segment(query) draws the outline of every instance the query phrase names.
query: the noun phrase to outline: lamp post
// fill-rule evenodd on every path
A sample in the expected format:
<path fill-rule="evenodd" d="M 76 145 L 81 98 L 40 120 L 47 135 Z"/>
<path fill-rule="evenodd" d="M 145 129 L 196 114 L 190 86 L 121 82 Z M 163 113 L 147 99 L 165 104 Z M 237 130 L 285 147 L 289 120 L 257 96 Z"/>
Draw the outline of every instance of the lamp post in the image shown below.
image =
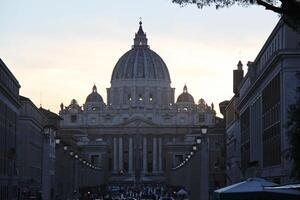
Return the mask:
<path fill-rule="evenodd" d="M 197 141 L 199 142 L 198 144 L 200 149 L 199 154 L 201 160 L 200 169 L 200 198 L 198 199 L 204 200 L 208 200 L 209 196 L 209 172 L 208 174 L 209 168 L 208 170 L 209 164 L 209 151 L 208 149 L 209 143 L 206 133 L 207 135 L 208 126 L 200 126 L 200 132 L 201 130 L 200 138 L 196 138 L 196 143 Z"/>
<path fill-rule="evenodd" d="M 190 199 L 193 199 L 208 200 L 209 194 L 208 183 L 209 185 L 208 176 L 208 165 L 209 161 L 208 156 L 209 151 L 208 150 L 208 139 L 206 133 L 207 135 L 208 126 L 200 126 L 200 130 L 198 133 L 195 138 L 195 142 L 192 147 L 192 150 L 186 159 L 187 163 L 192 156 L 194 156 L 195 157 L 193 163 L 193 165 L 191 165 L 191 169 L 193 172 L 193 176 L 197 177 L 199 178 L 191 179 L 191 194 Z"/>
<path fill-rule="evenodd" d="M 51 148 L 55 148 L 56 140 L 54 143 L 54 147 L 52 141 L 55 140 L 56 130 L 57 130 L 55 126 L 49 125 L 45 125 L 42 130 L 42 134 L 44 135 L 43 139 L 42 150 L 41 167 L 42 165 L 41 173 L 42 193 L 43 199 L 49 199 L 53 193 L 51 195 L 51 190 L 53 190 L 53 187 L 51 179 L 54 178 L 49 173 L 50 170 L 55 170 L 55 166 L 50 166 L 49 163 L 55 163 L 50 161 L 51 160 L 53 155 L 51 157 L 50 155 L 53 151 L 50 150 Z"/>

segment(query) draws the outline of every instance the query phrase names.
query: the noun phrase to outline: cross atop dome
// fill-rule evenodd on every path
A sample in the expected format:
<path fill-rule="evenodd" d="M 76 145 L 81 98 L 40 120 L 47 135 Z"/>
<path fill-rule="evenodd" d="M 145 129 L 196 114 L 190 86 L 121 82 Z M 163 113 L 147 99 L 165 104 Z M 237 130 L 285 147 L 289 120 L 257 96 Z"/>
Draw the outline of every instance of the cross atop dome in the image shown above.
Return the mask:
<path fill-rule="evenodd" d="M 139 29 L 137 33 L 137 35 L 141 35 L 145 34 L 142 27 L 142 22 L 140 19 L 139 25 Z"/>
<path fill-rule="evenodd" d="M 97 92 L 97 88 L 95 84 L 94 85 L 92 89 L 93 92 Z"/>
<path fill-rule="evenodd" d="M 148 47 L 147 42 L 147 40 L 146 33 L 143 31 L 141 18 L 140 17 L 139 28 L 137 33 L 135 33 L 134 43 L 133 48 L 136 47 Z"/>

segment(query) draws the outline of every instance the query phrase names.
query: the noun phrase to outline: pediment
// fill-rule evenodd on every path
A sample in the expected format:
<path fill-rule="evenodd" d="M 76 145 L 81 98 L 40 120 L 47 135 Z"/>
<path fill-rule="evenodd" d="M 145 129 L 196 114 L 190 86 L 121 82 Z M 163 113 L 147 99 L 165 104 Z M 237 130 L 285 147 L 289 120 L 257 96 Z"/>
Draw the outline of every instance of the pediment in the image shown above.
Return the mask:
<path fill-rule="evenodd" d="M 140 117 L 136 117 L 131 119 L 130 119 L 120 124 L 120 126 L 129 127 L 153 127 L 157 125 L 150 120 L 144 119 Z"/>

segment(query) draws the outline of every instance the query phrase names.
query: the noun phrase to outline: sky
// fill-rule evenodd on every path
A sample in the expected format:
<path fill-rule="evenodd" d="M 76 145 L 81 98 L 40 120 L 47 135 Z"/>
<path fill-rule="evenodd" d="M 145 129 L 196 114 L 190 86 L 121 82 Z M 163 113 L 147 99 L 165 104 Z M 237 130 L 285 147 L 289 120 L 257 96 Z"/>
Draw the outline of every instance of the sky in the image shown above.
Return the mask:
<path fill-rule="evenodd" d="M 175 99 L 182 92 L 183 86 L 187 83 L 188 90 L 193 96 L 196 102 L 202 97 L 208 104 L 214 103 L 217 108 L 219 103 L 232 97 L 232 72 L 240 59 L 244 64 L 244 68 L 247 72 L 247 61 L 253 61 L 279 19 L 278 15 L 259 6 L 243 7 L 236 6 L 228 8 L 216 10 L 212 8 L 199 9 L 193 5 L 181 7 L 170 0 L 116 0 L 112 1 L 96 0 L 0 0 L 0 57 L 6 64 L 21 84 L 20 94 L 29 98 L 37 105 L 58 113 L 60 102 L 67 106 L 74 97 L 80 104 L 84 103 L 87 96 L 92 90 L 93 83 L 97 85 L 98 91 L 106 101 L 106 88 L 110 87 L 111 74 L 117 61 L 126 51 L 130 50 L 140 17 L 142 18 L 143 28 L 147 35 L 149 47 L 159 54 L 168 66 L 172 82 L 171 86 L 176 88 L 175 93 Z"/>

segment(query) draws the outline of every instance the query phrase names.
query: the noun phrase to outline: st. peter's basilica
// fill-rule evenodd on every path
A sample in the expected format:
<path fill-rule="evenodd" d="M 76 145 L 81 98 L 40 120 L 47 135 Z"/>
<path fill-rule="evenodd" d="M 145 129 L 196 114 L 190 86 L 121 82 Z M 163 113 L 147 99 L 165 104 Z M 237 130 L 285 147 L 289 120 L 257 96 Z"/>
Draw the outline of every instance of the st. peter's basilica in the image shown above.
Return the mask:
<path fill-rule="evenodd" d="M 130 50 L 120 57 L 112 71 L 110 88 L 107 88 L 107 99 L 106 103 L 97 91 L 96 85 L 94 85 L 84 104 L 80 106 L 74 98 L 68 106 L 61 105 L 60 115 L 63 119 L 61 123 L 61 127 L 63 134 L 73 138 L 82 149 L 82 153 L 87 154 L 93 164 L 103 169 L 107 181 L 130 182 L 138 181 L 143 182 L 165 182 L 167 171 L 181 162 L 190 148 L 195 138 L 195 133 L 199 131 L 200 125 L 215 126 L 216 114 L 213 104 L 209 105 L 202 99 L 195 103 L 193 96 L 188 91 L 188 87 L 184 85 L 182 93 L 175 99 L 174 94 L 175 88 L 171 88 L 171 78 L 167 66 L 161 57 L 149 47 L 148 40 L 140 22 L 138 31 L 135 33 L 134 42 Z"/>

